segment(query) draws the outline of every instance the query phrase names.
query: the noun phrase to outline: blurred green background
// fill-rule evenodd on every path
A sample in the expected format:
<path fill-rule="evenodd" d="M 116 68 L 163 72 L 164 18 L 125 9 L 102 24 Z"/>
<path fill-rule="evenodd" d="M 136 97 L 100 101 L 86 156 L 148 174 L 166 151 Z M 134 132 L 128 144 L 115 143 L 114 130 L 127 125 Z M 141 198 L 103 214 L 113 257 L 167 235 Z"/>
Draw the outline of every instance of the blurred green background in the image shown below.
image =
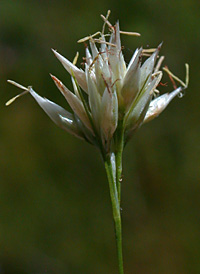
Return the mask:
<path fill-rule="evenodd" d="M 112 12 L 110 18 L 113 23 L 119 18 L 122 31 L 138 31 L 143 35 L 139 38 L 123 36 L 124 53 L 128 62 L 134 50 L 139 45 L 154 47 L 164 40 L 161 53 L 166 56 L 165 64 L 183 80 L 185 76 L 185 62 L 190 63 L 190 85 L 183 99 L 176 98 L 159 118 L 141 128 L 135 135 L 127 146 L 124 155 L 124 179 L 122 189 L 123 239 L 124 251 L 125 273 L 153 274 L 200 273 L 200 166 L 199 87 L 200 1 L 195 0 L 139 1 L 128 0 L 118 1 L 108 0 L 94 1 L 0 0 L 0 88 L 1 92 L 0 121 L 0 273 L 7 274 L 39 273 L 76 274 L 88 274 L 117 273 L 117 266 L 111 207 L 108 186 L 102 161 L 95 148 L 71 136 L 54 125 L 30 96 L 25 96 L 9 107 L 5 107 L 3 103 L 21 91 L 6 83 L 6 79 L 12 79 L 27 86 L 32 84 L 38 93 L 67 108 L 67 104 L 49 77 L 49 71 L 57 76 L 70 88 L 72 80 L 49 49 L 54 48 L 72 61 L 77 51 L 84 57 L 84 46 L 75 42 L 80 38 L 100 30 L 102 26 L 101 13 L 105 14 L 109 8 Z M 162 91 L 171 91 L 172 87 L 170 83 Z M 168 81 L 165 77 L 162 82 Z"/>

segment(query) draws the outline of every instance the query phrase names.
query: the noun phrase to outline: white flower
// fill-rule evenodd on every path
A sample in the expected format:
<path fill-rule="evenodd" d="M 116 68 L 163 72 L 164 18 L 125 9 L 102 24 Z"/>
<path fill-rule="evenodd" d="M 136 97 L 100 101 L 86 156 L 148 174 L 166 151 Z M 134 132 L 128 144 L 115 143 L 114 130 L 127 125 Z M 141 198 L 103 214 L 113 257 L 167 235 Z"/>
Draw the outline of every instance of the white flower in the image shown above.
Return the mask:
<path fill-rule="evenodd" d="M 119 23 L 113 26 L 108 22 L 107 18 L 103 17 L 105 21 L 102 32 L 97 32 L 95 35 L 79 40 L 80 43 L 89 40 L 90 48 L 86 47 L 85 70 L 80 69 L 64 57 L 54 50 L 53 51 L 55 55 L 72 77 L 74 92 L 65 87 L 62 82 L 52 75 L 51 76 L 56 85 L 70 105 L 73 113 L 70 113 L 51 101 L 40 96 L 30 87 L 26 88 L 10 80 L 10 82 L 25 90 L 22 94 L 29 92 L 41 107 L 54 122 L 60 127 L 66 130 L 76 136 L 100 147 L 103 153 L 110 151 L 119 123 L 123 124 L 122 129 L 124 134 L 127 139 L 131 136 L 133 132 L 143 124 L 153 119 L 161 113 L 175 96 L 179 94 L 187 85 L 177 88 L 171 93 L 165 94 L 153 99 L 162 75 L 160 68 L 163 57 L 158 60 L 158 56 L 161 46 L 153 50 L 143 50 L 143 48 L 136 49 L 128 65 L 125 63 L 121 45 Z M 108 35 L 104 34 L 105 25 L 107 22 L 110 32 L 108 42 L 106 39 Z M 142 56 L 149 52 L 153 54 L 142 64 Z M 100 45 L 98 49 L 96 43 Z M 99 35 L 99 38 L 93 38 Z M 159 64 L 156 65 L 157 59 Z"/>

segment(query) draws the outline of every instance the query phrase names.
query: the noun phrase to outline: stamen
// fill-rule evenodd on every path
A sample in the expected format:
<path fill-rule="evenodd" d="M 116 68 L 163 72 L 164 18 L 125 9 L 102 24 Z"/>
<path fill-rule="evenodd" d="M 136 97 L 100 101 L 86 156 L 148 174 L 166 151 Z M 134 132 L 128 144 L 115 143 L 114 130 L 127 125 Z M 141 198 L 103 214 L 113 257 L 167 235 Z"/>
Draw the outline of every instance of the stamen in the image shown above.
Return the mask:
<path fill-rule="evenodd" d="M 152 54 L 146 53 L 142 53 L 142 56 L 150 57 L 151 55 Z"/>
<path fill-rule="evenodd" d="M 185 66 L 186 68 L 186 78 L 185 79 L 186 87 L 188 87 L 189 81 L 189 66 L 186 62 Z"/>
<path fill-rule="evenodd" d="M 108 26 L 108 27 L 112 29 L 113 28 L 112 24 L 108 21 L 107 17 L 106 17 L 103 15 L 101 15 L 101 17 Z"/>
<path fill-rule="evenodd" d="M 77 43 L 80 43 L 85 42 L 91 39 L 96 36 L 101 34 L 101 32 L 99 31 L 93 34 L 94 35 L 87 36 L 83 38 L 78 40 Z"/>
<path fill-rule="evenodd" d="M 186 62 L 185 66 L 186 68 L 186 76 L 185 80 L 186 88 L 188 87 L 189 81 L 189 66 Z M 184 90 L 180 91 L 180 93 L 178 95 L 179 98 L 182 98 L 185 94 L 185 90 Z"/>
<path fill-rule="evenodd" d="M 13 103 L 16 99 L 28 93 L 29 93 L 29 89 L 11 80 L 7 80 L 7 82 L 20 88 L 24 90 L 23 92 L 10 99 L 11 100 L 7 101 L 5 105 L 8 106 Z"/>
<path fill-rule="evenodd" d="M 169 77 L 174 89 L 177 89 L 177 86 L 173 78 L 169 73 L 168 75 Z M 168 67 L 166 66 L 164 67 L 168 69 Z"/>
<path fill-rule="evenodd" d="M 116 45 L 108 42 L 104 41 L 100 38 L 101 39 L 93 39 L 93 41 L 99 43 L 109 45 L 115 47 L 116 47 Z"/>
<path fill-rule="evenodd" d="M 150 49 L 143 49 L 142 52 L 145 53 L 153 53 L 158 49 L 156 48 L 152 48 Z"/>
<path fill-rule="evenodd" d="M 77 52 L 73 60 L 73 65 L 76 65 L 79 55 L 79 52 Z"/>
<path fill-rule="evenodd" d="M 106 23 L 104 19 L 104 23 L 102 29 L 102 35 L 104 35 Z M 109 9 L 107 12 L 106 18 L 107 22 L 110 15 L 111 11 Z"/>
<path fill-rule="evenodd" d="M 16 82 L 11 80 L 7 80 L 7 82 L 20 88 L 24 90 L 29 91 L 29 89 Z"/>
<path fill-rule="evenodd" d="M 8 101 L 7 101 L 5 105 L 8 106 L 12 104 L 16 99 L 28 93 L 28 91 L 25 91 L 12 98 Z"/>
<path fill-rule="evenodd" d="M 154 74 L 154 76 L 158 76 L 153 88 L 152 89 L 150 92 L 150 95 L 155 93 L 154 92 L 154 91 L 160 82 L 163 74 L 161 71 L 158 71 L 158 72 Z"/>
<path fill-rule="evenodd" d="M 176 76 L 166 67 L 163 68 L 164 71 L 176 81 L 181 84 L 184 88 L 187 88 L 189 81 L 189 66 L 190 65 L 186 64 L 186 83 L 185 83 Z"/>
<path fill-rule="evenodd" d="M 120 34 L 122 34 L 132 36 L 141 36 L 141 34 L 136 32 L 132 32 L 122 31 L 120 29 Z"/>
<path fill-rule="evenodd" d="M 156 72 L 160 69 L 161 65 L 164 60 L 165 57 L 163 56 L 162 55 L 159 59 L 154 71 L 155 72 Z"/>

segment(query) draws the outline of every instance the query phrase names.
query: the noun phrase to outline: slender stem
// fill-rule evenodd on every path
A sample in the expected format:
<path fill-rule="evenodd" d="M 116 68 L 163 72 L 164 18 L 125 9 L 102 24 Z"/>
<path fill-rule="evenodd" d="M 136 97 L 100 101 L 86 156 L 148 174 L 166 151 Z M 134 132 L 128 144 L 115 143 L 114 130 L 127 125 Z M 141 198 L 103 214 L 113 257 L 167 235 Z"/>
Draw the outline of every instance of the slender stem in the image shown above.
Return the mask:
<path fill-rule="evenodd" d="M 106 170 L 109 183 L 110 194 L 112 206 L 113 216 L 115 227 L 115 231 L 117 247 L 118 262 L 119 270 L 119 274 L 124 274 L 123 268 L 123 264 L 122 245 L 122 231 L 121 220 L 120 207 L 118 197 L 118 193 L 116 184 L 112 168 L 111 160 L 111 156 L 110 154 L 106 156 L 105 163 L 105 168 Z"/>
<path fill-rule="evenodd" d="M 116 180 L 118 195 L 119 206 L 120 206 L 121 196 L 121 191 L 122 173 L 122 156 L 124 145 L 124 135 L 123 124 L 123 120 L 122 120 L 120 121 L 119 122 L 118 129 L 116 133 L 115 140 L 115 147 L 116 153 L 115 151 L 116 165 Z"/>

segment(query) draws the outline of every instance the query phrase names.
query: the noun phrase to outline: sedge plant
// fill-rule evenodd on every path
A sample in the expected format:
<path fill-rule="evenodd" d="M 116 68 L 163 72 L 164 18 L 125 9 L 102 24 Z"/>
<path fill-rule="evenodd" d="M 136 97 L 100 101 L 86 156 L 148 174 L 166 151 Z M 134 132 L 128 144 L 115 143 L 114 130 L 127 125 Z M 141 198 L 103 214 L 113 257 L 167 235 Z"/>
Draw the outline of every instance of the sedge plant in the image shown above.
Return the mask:
<path fill-rule="evenodd" d="M 30 93 L 39 105 L 51 119 L 56 124 L 63 129 L 80 139 L 84 140 L 97 147 L 101 153 L 108 179 L 116 237 L 119 274 L 124 274 L 122 248 L 121 194 L 122 172 L 122 156 L 124 148 L 126 144 L 134 133 L 144 124 L 150 121 L 159 115 L 167 106 L 172 99 L 177 96 L 182 97 L 183 90 L 187 88 L 189 79 L 189 67 L 186 63 L 186 78 L 185 82 L 181 81 L 178 77 L 171 73 L 167 67 L 163 69 L 168 75 L 173 84 L 174 88 L 172 92 L 160 95 L 158 88 L 160 82 L 163 74 L 161 67 L 164 56 L 159 56 L 161 48 L 161 43 L 157 48 L 149 49 L 137 48 L 127 66 L 125 62 L 122 50 L 120 35 L 125 35 L 140 36 L 140 33 L 120 31 L 119 22 L 113 25 L 108 20 L 110 12 L 109 10 L 106 16 L 101 15 L 104 22 L 102 30 L 77 41 L 85 44 L 84 71 L 76 66 L 78 53 L 72 63 L 55 50 L 52 51 L 64 67 L 71 76 L 73 87 L 73 92 L 68 89 L 59 79 L 52 75 L 50 76 L 67 101 L 73 111 L 69 112 L 60 106 L 49 100 L 38 95 L 31 86 L 25 87 L 9 79 L 8 82 L 22 89 L 23 92 L 10 100 L 5 104 L 8 105 L 23 94 Z M 107 27 L 109 33 L 104 33 Z"/>

